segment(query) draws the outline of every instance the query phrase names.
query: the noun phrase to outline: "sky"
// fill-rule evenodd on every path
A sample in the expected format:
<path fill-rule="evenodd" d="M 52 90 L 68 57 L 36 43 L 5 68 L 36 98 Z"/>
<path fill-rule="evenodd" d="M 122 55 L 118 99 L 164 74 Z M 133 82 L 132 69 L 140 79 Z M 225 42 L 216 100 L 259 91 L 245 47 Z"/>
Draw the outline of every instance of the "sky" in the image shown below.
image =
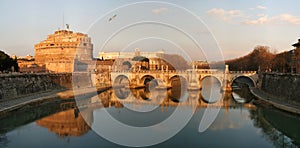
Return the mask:
<path fill-rule="evenodd" d="M 175 0 L 153 1 L 127 0 L 53 0 L 49 1 L 31 0 L 0 0 L 0 17 L 2 20 L 0 24 L 0 49 L 11 55 L 24 56 L 28 54 L 34 55 L 34 45 L 47 38 L 48 35 L 59 29 L 63 29 L 64 24 L 70 24 L 71 31 L 86 33 L 91 37 L 94 45 L 94 57 L 101 51 L 133 51 L 136 47 L 143 51 L 154 51 L 162 49 L 169 52 L 181 54 L 187 57 L 194 59 L 198 57 L 214 60 L 219 60 L 219 58 L 230 59 L 245 55 L 252 51 L 255 46 L 260 45 L 270 46 L 272 51 L 280 52 L 292 49 L 292 44 L 298 41 L 300 37 L 300 11 L 297 7 L 300 3 L 298 0 L 287 0 L 283 1 L 265 0 L 203 0 L 199 1 L 191 0 Z M 118 14 L 112 21 L 108 21 L 114 14 Z"/>

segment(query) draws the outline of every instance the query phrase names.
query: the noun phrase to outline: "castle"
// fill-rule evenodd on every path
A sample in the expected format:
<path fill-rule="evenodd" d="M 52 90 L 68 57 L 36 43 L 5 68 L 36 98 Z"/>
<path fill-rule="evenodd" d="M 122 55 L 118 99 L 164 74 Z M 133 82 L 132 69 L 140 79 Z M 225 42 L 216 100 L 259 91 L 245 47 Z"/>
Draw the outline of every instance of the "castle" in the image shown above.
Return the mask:
<path fill-rule="evenodd" d="M 88 63 L 92 60 L 93 44 L 91 43 L 91 39 L 88 35 L 81 33 L 75 33 L 67 28 L 67 30 L 59 30 L 52 34 L 48 35 L 47 39 L 35 45 L 35 63 L 40 67 L 45 67 L 46 70 L 52 72 L 70 72 L 74 71 L 74 62 L 77 60 Z"/>
<path fill-rule="evenodd" d="M 41 72 L 68 73 L 79 70 L 90 71 L 95 68 L 91 66 L 93 62 L 93 45 L 91 42 L 91 38 L 86 34 L 70 31 L 68 24 L 67 29 L 59 30 L 55 31 L 54 34 L 50 34 L 47 38 L 39 43 L 34 45 L 35 55 L 33 59 L 18 59 L 18 64 L 20 68 L 20 72 L 31 73 Z"/>

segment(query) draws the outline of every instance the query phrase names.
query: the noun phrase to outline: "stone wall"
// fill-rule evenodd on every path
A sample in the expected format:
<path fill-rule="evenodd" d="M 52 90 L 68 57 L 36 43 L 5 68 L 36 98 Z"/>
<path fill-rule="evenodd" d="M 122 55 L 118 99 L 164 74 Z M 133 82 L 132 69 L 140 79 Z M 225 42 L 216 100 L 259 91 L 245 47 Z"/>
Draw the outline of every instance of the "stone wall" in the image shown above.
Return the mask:
<path fill-rule="evenodd" d="M 287 99 L 289 101 L 294 101 L 300 103 L 300 75 L 291 74 L 287 74 L 269 73 L 264 73 L 262 76 L 262 80 L 261 89 L 266 92 L 273 95 L 278 97 Z"/>
<path fill-rule="evenodd" d="M 42 92 L 46 91 L 55 90 L 66 88 L 72 88 L 72 73 L 50 74 L 51 73 L 35 74 L 21 74 L 17 73 L 15 74 L 4 74 L 0 75 L 0 100 L 9 99 L 19 97 L 25 95 Z"/>

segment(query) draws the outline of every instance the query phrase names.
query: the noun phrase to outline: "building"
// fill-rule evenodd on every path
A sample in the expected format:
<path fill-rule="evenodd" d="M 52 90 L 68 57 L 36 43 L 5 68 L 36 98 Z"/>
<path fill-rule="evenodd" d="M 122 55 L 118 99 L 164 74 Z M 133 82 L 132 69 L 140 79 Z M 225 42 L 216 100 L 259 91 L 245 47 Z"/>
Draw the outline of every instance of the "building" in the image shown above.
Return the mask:
<path fill-rule="evenodd" d="M 188 68 L 189 68 L 187 61 L 181 56 L 179 55 L 171 54 L 167 54 L 162 50 L 155 52 L 141 52 L 138 48 L 133 52 L 100 52 L 98 58 L 104 60 L 113 59 L 115 60 L 112 68 L 118 70 L 130 70 L 128 69 L 135 70 L 184 70 Z"/>
<path fill-rule="evenodd" d="M 98 58 L 101 59 L 110 59 L 127 58 L 133 58 L 135 56 L 143 56 L 149 58 L 155 58 L 160 56 L 158 55 L 165 54 L 163 50 L 161 50 L 154 52 L 141 52 L 139 48 L 137 48 L 136 47 L 135 52 L 99 52 Z"/>
<path fill-rule="evenodd" d="M 292 64 L 291 66 L 293 70 L 292 71 L 293 74 L 294 72 L 299 74 L 300 72 L 300 39 L 298 39 L 298 42 L 292 45 L 295 49 L 292 50 Z"/>
<path fill-rule="evenodd" d="M 54 72 L 74 72 L 74 64 L 78 64 L 76 66 L 81 68 L 84 67 L 85 71 L 92 61 L 93 57 L 92 55 L 93 49 L 93 44 L 91 43 L 91 39 L 87 34 L 79 33 L 74 32 L 69 30 L 68 25 L 66 30 L 58 30 L 53 34 L 48 35 L 47 39 L 39 43 L 34 46 L 35 50 L 35 58 L 34 63 L 39 67 L 44 67 L 45 71 Z"/>
<path fill-rule="evenodd" d="M 209 63 L 206 61 L 194 61 L 190 64 L 196 69 L 210 69 Z"/>
<path fill-rule="evenodd" d="M 19 72 L 26 73 L 32 73 L 45 72 L 45 67 L 40 67 L 35 63 L 34 58 L 33 56 L 29 55 L 25 56 L 16 57 L 19 68 Z"/>

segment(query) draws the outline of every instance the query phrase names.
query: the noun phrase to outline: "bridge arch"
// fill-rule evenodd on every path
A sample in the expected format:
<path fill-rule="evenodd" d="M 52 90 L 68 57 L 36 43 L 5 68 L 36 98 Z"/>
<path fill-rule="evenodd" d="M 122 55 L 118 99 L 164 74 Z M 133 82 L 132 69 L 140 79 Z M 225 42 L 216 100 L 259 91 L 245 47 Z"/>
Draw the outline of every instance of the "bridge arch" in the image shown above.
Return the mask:
<path fill-rule="evenodd" d="M 232 83 L 232 84 L 239 79 L 242 79 L 239 81 L 241 81 L 248 84 L 248 85 L 252 87 L 256 87 L 256 83 L 254 79 L 250 76 L 242 75 L 237 76 L 233 77 L 231 81 Z"/>
<path fill-rule="evenodd" d="M 141 78 L 141 82 L 144 84 L 148 83 L 149 82 L 154 79 L 155 79 L 153 76 L 149 75 L 145 75 Z"/>
<path fill-rule="evenodd" d="M 114 93 L 116 96 L 118 98 L 122 100 L 127 99 L 130 94 L 131 93 L 129 88 L 130 84 L 129 78 L 125 75 L 119 75 L 114 79 L 113 83 L 113 87 Z"/>
<path fill-rule="evenodd" d="M 204 79 L 209 78 L 213 78 L 217 80 L 218 80 L 219 83 L 222 87 L 222 80 L 216 76 L 212 75 L 206 75 L 200 78 L 201 87 L 202 85 L 203 87 L 202 83 Z"/>
<path fill-rule="evenodd" d="M 139 86 L 145 86 L 146 89 L 150 90 L 156 87 L 156 86 L 163 85 L 164 85 L 164 82 L 162 80 L 158 79 L 157 80 L 154 76 L 150 75 L 145 75 L 141 77 Z"/>
<path fill-rule="evenodd" d="M 221 91 L 222 87 L 222 81 L 217 77 L 213 75 L 207 75 L 201 78 L 201 88 L 202 86 L 201 98 L 204 102 L 209 104 L 213 104 L 217 102 L 222 99 L 222 95 Z M 206 83 L 204 85 L 204 83 L 206 79 L 210 80 L 212 82 Z M 219 89 L 216 89 L 217 88 Z"/>
<path fill-rule="evenodd" d="M 113 86 L 115 87 L 122 86 L 129 87 L 130 80 L 129 79 L 126 75 L 119 75 L 114 79 Z"/>
<path fill-rule="evenodd" d="M 143 75 L 140 80 L 140 85 L 145 85 L 151 81 L 155 79 L 155 77 L 151 75 Z"/>
<path fill-rule="evenodd" d="M 186 77 L 179 75 L 175 75 L 171 76 L 168 80 L 168 86 L 172 86 L 172 83 L 176 82 L 176 81 L 180 83 L 181 85 L 183 83 L 185 88 L 186 87 L 188 86 L 188 79 Z"/>
<path fill-rule="evenodd" d="M 182 97 L 183 98 L 185 93 L 187 93 L 188 84 L 188 80 L 183 76 L 179 75 L 173 75 L 173 76 L 169 78 L 168 82 L 168 86 L 170 86 L 171 87 L 169 91 L 168 96 L 173 102 L 178 102 L 182 101 Z"/>

